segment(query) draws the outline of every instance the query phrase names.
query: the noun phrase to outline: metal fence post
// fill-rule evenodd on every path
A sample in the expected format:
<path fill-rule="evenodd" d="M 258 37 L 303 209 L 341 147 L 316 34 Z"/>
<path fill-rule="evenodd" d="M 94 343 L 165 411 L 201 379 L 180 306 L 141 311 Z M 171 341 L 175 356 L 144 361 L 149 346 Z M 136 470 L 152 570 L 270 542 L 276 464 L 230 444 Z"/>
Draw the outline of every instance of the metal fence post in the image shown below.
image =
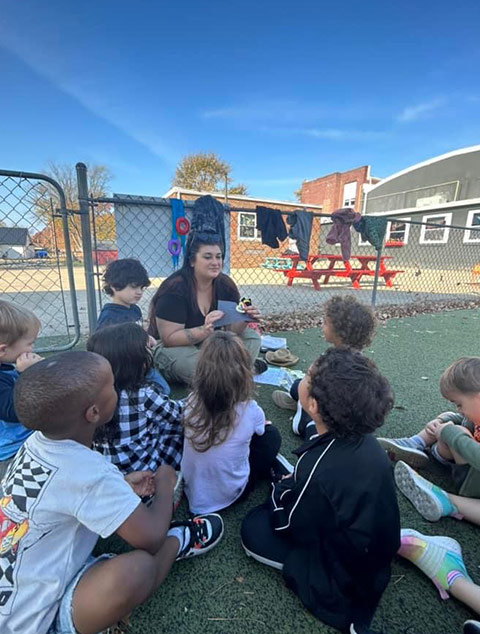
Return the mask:
<path fill-rule="evenodd" d="M 371 304 L 372 308 L 374 308 L 376 303 L 377 290 L 379 277 L 379 269 L 381 260 L 382 248 L 381 246 L 377 251 L 377 257 L 375 265 L 375 269 L 374 282 L 372 291 Z"/>
<path fill-rule="evenodd" d="M 90 226 L 88 194 L 87 166 L 82 162 L 76 164 L 77 181 L 79 205 L 79 210 L 81 221 L 81 225 L 82 245 L 87 298 L 87 306 L 89 329 L 90 335 L 94 332 L 97 321 L 97 312 L 95 290 L 92 251 L 92 246 Z"/>

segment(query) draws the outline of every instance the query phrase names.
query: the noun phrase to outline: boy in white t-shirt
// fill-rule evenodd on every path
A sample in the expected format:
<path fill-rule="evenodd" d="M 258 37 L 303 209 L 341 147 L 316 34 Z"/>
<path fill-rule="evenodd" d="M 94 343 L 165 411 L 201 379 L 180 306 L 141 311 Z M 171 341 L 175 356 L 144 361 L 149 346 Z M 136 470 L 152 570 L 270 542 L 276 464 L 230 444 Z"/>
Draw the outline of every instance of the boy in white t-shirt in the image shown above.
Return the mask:
<path fill-rule="evenodd" d="M 4 634 L 76 634 L 94 634 L 116 623 L 150 596 L 164 579 L 175 560 L 206 552 L 218 543 L 223 533 L 223 523 L 219 516 L 213 514 L 170 524 L 175 473 L 171 467 L 162 465 L 155 474 L 147 471 L 133 473 L 124 478 L 119 470 L 98 453 L 90 449 L 95 429 L 109 421 L 114 411 L 117 399 L 110 365 L 103 357 L 89 352 L 69 352 L 41 361 L 22 373 L 15 386 L 15 409 L 22 424 L 35 431 L 19 451 L 0 485 L 0 631 Z M 91 553 L 99 535 L 106 537 L 115 532 L 136 549 L 125 554 L 93 558 Z M 156 497 L 149 508 L 142 504 L 139 496 L 154 493 Z"/>

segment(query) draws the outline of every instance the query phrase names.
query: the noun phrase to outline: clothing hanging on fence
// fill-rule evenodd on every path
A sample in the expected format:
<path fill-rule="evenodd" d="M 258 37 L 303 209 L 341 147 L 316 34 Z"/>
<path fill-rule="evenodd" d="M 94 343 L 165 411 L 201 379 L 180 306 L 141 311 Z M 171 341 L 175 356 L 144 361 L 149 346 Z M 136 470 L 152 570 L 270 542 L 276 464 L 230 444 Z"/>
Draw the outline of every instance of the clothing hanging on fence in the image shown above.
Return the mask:
<path fill-rule="evenodd" d="M 222 250 L 224 253 L 225 247 L 224 207 L 220 202 L 210 195 L 206 195 L 196 199 L 193 208 L 193 212 L 191 226 L 191 233 L 200 233 L 215 234 L 219 235 L 222 243 Z"/>
<path fill-rule="evenodd" d="M 279 248 L 279 241 L 284 241 L 287 237 L 287 230 L 280 210 L 260 206 L 256 206 L 256 212 L 257 216 L 256 223 L 256 227 L 261 233 L 262 244 L 265 244 L 273 248 Z"/>
<path fill-rule="evenodd" d="M 352 208 L 347 207 L 338 209 L 331 214 L 333 224 L 326 238 L 326 242 L 331 245 L 339 243 L 341 244 L 342 257 L 345 261 L 350 259 L 351 251 L 351 237 L 350 228 L 352 224 L 359 221 L 361 217 L 361 214 L 355 212 Z"/>
<path fill-rule="evenodd" d="M 359 221 L 353 224 L 354 229 L 361 234 L 362 240 L 367 241 L 375 247 L 378 251 L 382 246 L 385 235 L 388 222 L 386 218 L 375 216 L 362 216 Z"/>
<path fill-rule="evenodd" d="M 185 217 L 185 209 L 183 200 L 179 199 L 170 199 L 171 208 L 172 224 L 171 239 L 179 241 L 183 252 L 183 256 L 185 256 L 185 248 L 186 240 L 185 235 L 178 236 L 177 232 L 176 225 L 178 218 Z M 179 260 L 179 255 L 172 255 L 172 262 L 175 270 L 178 268 Z"/>
<path fill-rule="evenodd" d="M 309 212 L 299 210 L 294 212 L 287 217 L 287 223 L 290 227 L 288 235 L 291 238 L 295 239 L 301 260 L 307 260 L 309 253 L 309 248 L 312 229 L 313 215 Z"/>

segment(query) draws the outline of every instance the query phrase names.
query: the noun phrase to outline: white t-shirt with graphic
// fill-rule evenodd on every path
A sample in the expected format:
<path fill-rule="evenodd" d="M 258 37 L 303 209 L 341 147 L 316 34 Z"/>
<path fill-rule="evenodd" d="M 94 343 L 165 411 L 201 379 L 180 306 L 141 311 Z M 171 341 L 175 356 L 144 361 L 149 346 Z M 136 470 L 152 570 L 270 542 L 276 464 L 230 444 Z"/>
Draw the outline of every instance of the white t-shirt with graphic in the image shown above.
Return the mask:
<path fill-rule="evenodd" d="M 0 486 L 0 633 L 5 634 L 45 634 L 52 623 L 65 589 L 91 553 L 99 536 L 108 537 L 135 511 L 140 501 L 117 468 L 98 453 L 72 440 L 53 441 L 39 432 L 35 432 L 20 449 Z"/>

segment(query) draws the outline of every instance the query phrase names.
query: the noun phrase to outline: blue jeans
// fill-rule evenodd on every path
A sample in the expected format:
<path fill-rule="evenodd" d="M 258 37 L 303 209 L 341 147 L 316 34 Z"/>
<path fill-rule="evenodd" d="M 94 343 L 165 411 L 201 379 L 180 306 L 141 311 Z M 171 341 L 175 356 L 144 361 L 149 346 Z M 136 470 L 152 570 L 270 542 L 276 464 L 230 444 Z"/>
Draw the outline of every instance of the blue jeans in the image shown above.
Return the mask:
<path fill-rule="evenodd" d="M 152 368 L 147 374 L 146 377 L 147 380 L 156 384 L 161 388 L 165 395 L 169 396 L 171 392 L 171 388 L 167 382 L 163 377 L 160 372 Z"/>
<path fill-rule="evenodd" d="M 74 592 L 83 574 L 91 567 L 98 562 L 105 559 L 110 559 L 116 555 L 110 554 L 104 554 L 97 557 L 90 555 L 83 566 L 78 572 L 66 588 L 54 620 L 47 633 L 48 634 L 77 634 L 77 630 L 75 629 L 72 617 L 72 603 Z"/>

